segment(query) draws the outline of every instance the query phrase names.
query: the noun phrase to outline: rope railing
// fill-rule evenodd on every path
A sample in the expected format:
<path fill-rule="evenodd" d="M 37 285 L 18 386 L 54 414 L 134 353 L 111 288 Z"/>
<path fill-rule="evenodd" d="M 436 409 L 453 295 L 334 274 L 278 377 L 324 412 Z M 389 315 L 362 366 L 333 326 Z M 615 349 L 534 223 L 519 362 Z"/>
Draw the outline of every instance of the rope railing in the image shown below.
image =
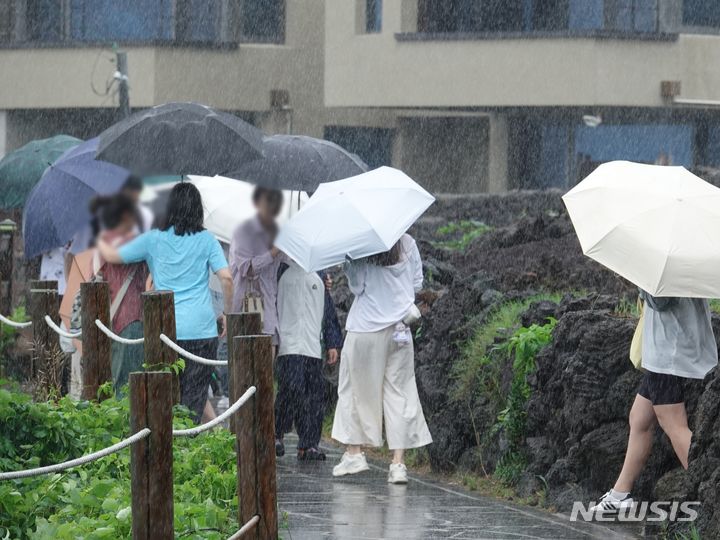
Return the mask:
<path fill-rule="evenodd" d="M 260 520 L 260 515 L 255 515 L 246 522 L 238 531 L 228 538 L 228 540 L 238 540 L 245 536 L 249 532 L 255 528 L 258 524 Z"/>
<path fill-rule="evenodd" d="M 32 321 L 22 322 L 14 321 L 0 314 L 0 322 L 14 328 L 26 328 L 32 326 Z"/>
<path fill-rule="evenodd" d="M 256 386 L 251 386 L 246 391 L 237 401 L 222 414 L 204 424 L 193 428 L 178 430 L 173 430 L 173 437 L 192 437 L 211 429 L 220 424 L 240 409 L 256 392 Z"/>
<path fill-rule="evenodd" d="M 151 432 L 149 428 L 144 428 L 131 436 L 111 446 L 90 454 L 71 460 L 61 463 L 32 469 L 0 473 L 0 481 L 19 479 L 58 472 L 64 470 L 79 466 L 102 458 L 119 451 L 147 437 Z"/>
<path fill-rule="evenodd" d="M 44 319 L 47 325 L 55 332 L 59 335 L 66 338 L 73 339 L 81 339 L 82 331 L 77 332 L 73 333 L 67 331 L 58 326 L 52 319 L 49 315 L 45 315 Z"/>
<path fill-rule="evenodd" d="M 219 360 L 207 359 L 196 355 L 184 349 L 174 342 L 165 334 L 160 334 L 159 338 L 163 343 L 186 359 L 202 364 L 214 366 L 227 366 L 229 362 Z"/>
<path fill-rule="evenodd" d="M 95 322 L 96 326 L 108 337 L 116 342 L 129 345 L 142 344 L 145 339 L 144 337 L 140 338 L 125 338 L 116 334 L 106 326 L 103 322 L 96 318 Z"/>

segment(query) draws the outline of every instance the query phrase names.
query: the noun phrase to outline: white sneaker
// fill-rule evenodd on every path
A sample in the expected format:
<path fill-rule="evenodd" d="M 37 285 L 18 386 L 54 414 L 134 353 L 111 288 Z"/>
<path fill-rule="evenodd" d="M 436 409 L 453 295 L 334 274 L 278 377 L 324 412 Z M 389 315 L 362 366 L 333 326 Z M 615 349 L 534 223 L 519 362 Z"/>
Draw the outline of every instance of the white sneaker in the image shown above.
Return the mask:
<path fill-rule="evenodd" d="M 617 513 L 623 509 L 632 507 L 634 503 L 633 499 L 631 498 L 629 494 L 623 499 L 619 499 L 613 496 L 610 491 L 601 497 L 600 501 L 594 506 L 589 509 L 590 511 L 595 513 L 612 514 Z"/>
<path fill-rule="evenodd" d="M 333 468 L 333 476 L 338 477 L 370 470 L 364 453 L 352 454 L 345 452 L 342 457 L 340 463 Z"/>
<path fill-rule="evenodd" d="M 407 469 L 405 465 L 401 463 L 392 463 L 389 468 L 388 479 L 388 483 L 397 484 L 407 484 L 408 482 Z"/>

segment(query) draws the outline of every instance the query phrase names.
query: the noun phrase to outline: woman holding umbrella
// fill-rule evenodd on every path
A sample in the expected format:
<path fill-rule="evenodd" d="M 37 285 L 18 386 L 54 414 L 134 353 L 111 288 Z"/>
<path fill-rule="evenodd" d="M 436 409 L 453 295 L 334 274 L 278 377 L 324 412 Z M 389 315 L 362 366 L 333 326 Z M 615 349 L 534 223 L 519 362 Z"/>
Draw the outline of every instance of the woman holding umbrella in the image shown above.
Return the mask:
<path fill-rule="evenodd" d="M 218 345 L 218 331 L 209 288 L 209 269 L 221 280 L 225 301 L 225 311 L 220 318 L 223 336 L 226 328 L 225 313 L 230 312 L 233 293 L 232 279 L 222 248 L 214 236 L 203 228 L 203 207 L 201 195 L 194 185 L 187 183 L 179 183 L 173 188 L 169 197 L 165 224 L 162 229 L 146 232 L 118 249 L 101 240 L 97 243 L 101 253 L 108 262 L 126 264 L 143 261 L 148 263 L 155 287 L 159 290 L 172 290 L 174 294 L 178 344 L 185 350 L 202 357 L 215 357 Z M 207 394 L 212 374 L 212 367 L 189 361 L 180 376 L 181 402 L 193 412 L 196 421 L 200 421 L 207 399 Z"/>
<path fill-rule="evenodd" d="M 718 351 L 711 323 L 711 315 L 707 300 L 698 298 L 654 297 L 642 290 L 641 297 L 645 302 L 642 333 L 642 366 L 645 372 L 629 415 L 630 432 L 624 464 L 614 487 L 604 495 L 592 510 L 598 513 L 617 513 L 632 506 L 633 502 L 630 492 L 651 452 L 657 423 L 670 439 L 672 446 L 683 468 L 687 469 L 692 433 L 688 426 L 683 389 L 685 379 L 701 379 L 718 364 Z"/>
<path fill-rule="evenodd" d="M 338 399 L 332 433 L 333 438 L 348 446 L 340 462 L 333 470 L 333 476 L 343 476 L 368 470 L 367 460 L 361 450 L 364 445 L 378 447 L 382 445 L 382 431 L 384 419 L 388 447 L 393 451 L 393 460 L 389 470 L 388 483 L 408 483 L 407 470 L 404 461 L 404 449 L 422 447 L 432 442 L 419 399 L 414 370 L 414 349 L 409 330 L 405 325 L 420 316 L 415 305 L 415 293 L 419 291 L 423 283 L 422 265 L 418 249 L 413 238 L 406 233 L 389 251 L 345 264 L 349 287 L 355 297 L 347 318 L 346 328 L 347 332 L 339 374 Z"/>

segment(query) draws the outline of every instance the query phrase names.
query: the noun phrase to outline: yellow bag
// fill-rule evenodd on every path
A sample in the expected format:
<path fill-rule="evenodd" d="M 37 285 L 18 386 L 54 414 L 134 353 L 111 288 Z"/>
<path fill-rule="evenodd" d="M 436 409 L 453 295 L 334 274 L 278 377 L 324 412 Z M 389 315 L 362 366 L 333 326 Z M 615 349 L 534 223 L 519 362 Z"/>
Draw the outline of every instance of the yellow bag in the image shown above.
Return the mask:
<path fill-rule="evenodd" d="M 630 359 L 633 365 L 637 369 L 642 369 L 642 346 L 645 311 L 645 304 L 638 298 L 638 306 L 640 313 L 640 315 L 637 326 L 632 339 L 630 349 Z"/>

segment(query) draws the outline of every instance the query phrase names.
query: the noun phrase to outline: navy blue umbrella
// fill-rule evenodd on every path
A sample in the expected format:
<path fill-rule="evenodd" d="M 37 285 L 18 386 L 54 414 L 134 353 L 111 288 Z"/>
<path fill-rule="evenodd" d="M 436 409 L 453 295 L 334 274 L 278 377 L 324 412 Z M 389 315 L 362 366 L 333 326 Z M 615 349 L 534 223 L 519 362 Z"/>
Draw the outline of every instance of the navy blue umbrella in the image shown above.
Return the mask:
<path fill-rule="evenodd" d="M 112 195 L 121 189 L 129 177 L 129 171 L 119 166 L 95 159 L 99 139 L 95 137 L 66 152 L 45 171 L 41 179 L 31 192 L 23 211 L 23 231 L 25 255 L 28 259 L 51 249 L 66 245 L 77 232 L 87 226 L 91 218 L 88 207 L 92 198 L 97 195 Z"/>

